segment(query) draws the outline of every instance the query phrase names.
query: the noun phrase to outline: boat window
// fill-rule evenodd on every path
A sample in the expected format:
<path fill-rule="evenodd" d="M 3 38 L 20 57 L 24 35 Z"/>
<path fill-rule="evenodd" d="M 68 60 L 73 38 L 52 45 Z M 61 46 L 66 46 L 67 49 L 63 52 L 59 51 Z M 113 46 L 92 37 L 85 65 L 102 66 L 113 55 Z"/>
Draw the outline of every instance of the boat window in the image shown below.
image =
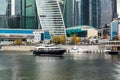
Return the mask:
<path fill-rule="evenodd" d="M 42 48 L 37 49 L 40 51 L 41 50 L 45 50 Z"/>

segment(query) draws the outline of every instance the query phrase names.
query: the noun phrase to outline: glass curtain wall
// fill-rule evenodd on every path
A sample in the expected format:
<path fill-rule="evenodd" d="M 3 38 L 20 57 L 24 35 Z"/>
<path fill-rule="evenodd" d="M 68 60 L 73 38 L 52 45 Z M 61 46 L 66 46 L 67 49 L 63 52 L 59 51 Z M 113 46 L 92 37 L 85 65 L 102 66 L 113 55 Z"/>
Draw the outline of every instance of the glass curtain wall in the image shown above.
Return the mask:
<path fill-rule="evenodd" d="M 59 2 L 58 0 L 36 0 L 36 4 L 37 8 L 38 16 L 42 29 L 42 30 L 49 31 L 50 31 L 51 34 L 55 36 L 60 35 L 65 35 L 65 28 L 63 18 L 62 12 L 60 7 Z"/>
<path fill-rule="evenodd" d="M 21 3 L 22 5 L 21 0 L 9 0 L 9 2 L 8 7 L 9 5 L 7 13 L 9 13 L 7 18 L 8 20 L 8 28 L 17 29 L 21 29 L 22 27 L 22 8 Z"/>
<path fill-rule="evenodd" d="M 35 1 L 36 0 L 22 0 L 22 11 L 23 21 L 22 19 L 23 23 L 23 28 L 26 29 L 37 29 L 38 27 L 37 14 L 36 6 Z"/>
<path fill-rule="evenodd" d="M 117 0 L 112 0 L 112 12 L 113 18 L 117 18 L 118 17 L 117 12 Z"/>
<path fill-rule="evenodd" d="M 65 6 L 64 19 L 66 27 L 66 28 L 76 26 L 84 25 L 88 25 L 96 27 L 97 23 L 96 25 L 97 15 L 97 4 L 95 3 L 99 0 L 66 0 Z"/>
<path fill-rule="evenodd" d="M 5 15 L 0 15 L 0 28 L 7 28 L 7 20 Z"/>
<path fill-rule="evenodd" d="M 102 28 L 105 24 L 109 24 L 112 20 L 112 4 L 111 0 L 100 0 L 101 6 L 100 5 L 101 10 L 101 14 L 100 17 L 101 15 L 100 20 L 100 25 Z"/>
<path fill-rule="evenodd" d="M 101 20 L 99 20 L 100 16 L 99 17 L 100 11 L 99 12 L 100 8 L 100 5 L 99 7 L 100 3 L 99 0 L 92 0 L 92 25 L 91 26 L 95 27 L 93 28 L 98 28 L 100 25 L 99 21 Z"/>
<path fill-rule="evenodd" d="M 89 0 L 81 0 L 81 19 L 82 23 L 80 24 L 85 25 L 89 25 Z"/>
<path fill-rule="evenodd" d="M 7 6 L 7 0 L 0 0 L 0 28 L 7 28 L 7 20 L 6 16 Z"/>
<path fill-rule="evenodd" d="M 65 3 L 64 17 L 65 26 L 66 28 L 71 27 L 75 26 L 74 25 L 74 5 L 73 0 L 66 0 Z"/>
<path fill-rule="evenodd" d="M 60 8 L 62 12 L 63 15 L 64 13 L 65 4 L 66 0 L 58 0 L 59 2 Z"/>
<path fill-rule="evenodd" d="M 22 13 L 22 0 L 15 0 L 15 14 L 17 15 L 21 15 Z"/>
<path fill-rule="evenodd" d="M 11 13 L 11 0 L 7 0 L 7 8 L 6 12 L 7 24 L 8 29 L 10 26 L 9 26 L 11 23 L 9 17 L 10 19 Z"/>

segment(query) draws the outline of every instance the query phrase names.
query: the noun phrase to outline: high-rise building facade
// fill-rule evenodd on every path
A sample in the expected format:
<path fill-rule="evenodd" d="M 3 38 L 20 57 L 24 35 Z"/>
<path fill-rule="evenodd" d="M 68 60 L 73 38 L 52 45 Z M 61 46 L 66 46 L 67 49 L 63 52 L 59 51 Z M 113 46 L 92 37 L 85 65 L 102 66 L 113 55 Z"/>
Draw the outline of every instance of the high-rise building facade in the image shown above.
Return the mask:
<path fill-rule="evenodd" d="M 7 2 L 6 17 L 8 26 L 4 28 L 8 28 L 27 29 L 38 29 L 49 30 L 52 34 L 57 35 L 61 34 L 65 34 L 65 28 L 83 25 L 91 26 L 96 28 L 100 28 L 106 24 L 110 23 L 113 19 L 114 18 L 116 18 L 116 0 L 6 0 Z"/>
<path fill-rule="evenodd" d="M 8 5 L 7 3 L 6 17 L 7 15 L 8 28 L 19 29 L 40 29 L 48 31 L 53 35 L 60 35 L 64 34 L 65 36 L 65 26 L 63 18 L 64 2 L 64 0 L 7 0 Z"/>
<path fill-rule="evenodd" d="M 62 12 L 62 14 L 63 14 L 65 10 L 64 7 L 65 9 L 65 4 L 66 0 L 58 0 L 59 2 L 60 8 Z"/>
<path fill-rule="evenodd" d="M 101 27 L 105 25 L 106 24 L 110 24 L 112 20 L 113 16 L 112 13 L 113 15 L 112 8 L 112 0 L 100 0 L 100 12 L 101 10 L 100 17 L 100 25 Z"/>
<path fill-rule="evenodd" d="M 22 0 L 22 22 L 23 26 L 21 26 L 25 29 L 38 29 L 38 23 L 37 19 L 38 15 L 37 17 L 37 12 L 35 0 Z"/>
<path fill-rule="evenodd" d="M 7 27 L 7 23 L 6 16 L 4 15 L 0 15 L 0 28 L 6 28 Z"/>
<path fill-rule="evenodd" d="M 64 17 L 65 26 L 66 28 L 74 26 L 74 13 L 73 0 L 68 0 L 70 1 L 66 0 L 65 2 L 65 6 L 64 10 L 65 9 L 63 14 L 65 15 L 63 15 Z"/>
<path fill-rule="evenodd" d="M 117 6 L 116 1 L 117 0 L 66 0 L 65 5 L 64 19 L 66 27 L 67 29 L 67 27 L 71 27 L 79 25 L 87 25 L 91 26 L 95 28 L 100 28 L 106 24 L 110 23 L 113 19 L 114 18 L 118 17 L 117 16 L 116 14 L 117 14 L 116 8 L 117 10 L 116 4 Z"/>
<path fill-rule="evenodd" d="M 17 15 L 21 15 L 22 13 L 22 0 L 15 0 L 15 14 Z"/>
<path fill-rule="evenodd" d="M 99 25 L 99 16 L 100 18 L 99 13 L 100 15 L 99 10 L 99 4 L 100 4 L 99 0 L 68 0 L 70 1 L 66 0 L 65 5 L 64 19 L 66 27 L 67 29 L 67 27 L 71 27 L 81 25 L 89 25 L 97 28 Z"/>
<path fill-rule="evenodd" d="M 19 0 L 6 0 L 7 2 L 7 8 L 6 12 L 7 24 L 7 28 L 12 28 L 19 29 L 23 28 L 21 27 L 22 25 L 22 4 L 21 6 L 22 3 L 21 2 L 23 1 Z"/>
<path fill-rule="evenodd" d="M 112 0 L 112 11 L 113 19 L 118 17 L 117 12 L 117 0 Z"/>
<path fill-rule="evenodd" d="M 0 0 L 0 28 L 7 28 L 7 19 L 6 15 L 7 5 L 7 0 Z"/>
<path fill-rule="evenodd" d="M 53 35 L 65 35 L 65 27 L 62 13 L 59 3 L 59 1 L 57 0 L 36 0 L 37 11 L 39 22 L 41 26 L 42 30 L 51 31 L 49 32 Z"/>

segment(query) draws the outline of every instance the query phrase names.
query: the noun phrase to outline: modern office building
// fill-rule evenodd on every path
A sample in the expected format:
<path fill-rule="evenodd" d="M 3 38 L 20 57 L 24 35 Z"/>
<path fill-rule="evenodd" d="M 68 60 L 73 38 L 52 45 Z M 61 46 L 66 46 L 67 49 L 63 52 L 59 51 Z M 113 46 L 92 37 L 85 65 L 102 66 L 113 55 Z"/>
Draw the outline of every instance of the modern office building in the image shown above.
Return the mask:
<path fill-rule="evenodd" d="M 96 28 L 100 25 L 99 21 L 101 20 L 99 20 L 100 14 L 100 10 L 99 12 L 100 8 L 100 1 L 98 0 L 68 0 L 70 1 L 66 0 L 65 5 L 64 19 L 66 27 L 66 28 L 75 26 L 80 25 L 88 25 L 92 26 Z"/>
<path fill-rule="evenodd" d="M 38 21 L 37 11 L 36 7 L 35 0 L 22 0 L 22 22 L 23 20 L 22 25 L 23 25 L 22 28 L 25 29 L 38 29 L 38 23 L 41 23 L 39 22 Z"/>
<path fill-rule="evenodd" d="M 65 9 L 65 4 L 66 0 L 58 0 L 59 2 L 60 8 L 62 12 L 62 14 L 63 14 L 65 10 L 64 7 Z"/>
<path fill-rule="evenodd" d="M 6 0 L 7 2 L 6 17 L 7 21 L 6 22 L 7 26 L 5 26 L 5 28 L 16 29 L 40 29 L 48 31 L 53 35 L 59 35 L 66 34 L 65 27 L 67 28 L 71 27 L 80 26 L 88 26 L 96 28 L 100 28 L 106 24 L 108 24 L 115 18 L 116 14 L 116 0 Z"/>
<path fill-rule="evenodd" d="M 71 27 L 78 25 L 89 25 L 95 28 L 102 28 L 102 26 L 106 25 L 104 24 L 108 24 L 114 19 L 112 18 L 116 18 L 117 17 L 116 12 L 117 14 L 116 9 L 117 9 L 116 7 L 117 3 L 116 5 L 116 0 L 66 0 L 65 5 L 64 19 L 66 27 L 66 28 Z"/>
<path fill-rule="evenodd" d="M 73 27 L 74 25 L 74 15 L 73 17 L 74 13 L 73 9 L 74 11 L 73 4 L 73 0 L 68 0 L 70 1 L 66 0 L 65 5 L 65 9 L 64 7 L 65 11 L 64 9 L 64 16 L 63 14 L 64 18 L 65 26 L 67 29 L 69 27 Z"/>
<path fill-rule="evenodd" d="M 87 38 L 94 37 L 98 37 L 98 31 L 94 28 L 89 27 L 91 26 L 77 26 L 75 27 L 71 27 L 66 29 L 67 35 L 68 37 L 72 37 L 70 36 L 75 34 L 77 37 Z"/>
<path fill-rule="evenodd" d="M 66 34 L 65 30 L 65 26 L 63 18 L 64 2 L 66 1 L 62 0 L 7 0 L 7 8 L 6 12 L 7 20 L 7 28 L 14 29 L 41 29 L 45 31 L 51 31 L 49 32 L 53 35 L 64 35 Z"/>
<path fill-rule="evenodd" d="M 113 19 L 116 18 L 118 18 L 117 11 L 117 0 L 112 0 L 112 11 Z"/>
<path fill-rule="evenodd" d="M 113 14 L 112 11 L 112 0 L 100 0 L 100 5 L 101 3 L 100 8 L 100 12 L 101 10 L 100 17 L 100 24 L 101 28 L 106 24 L 107 24 L 111 23 L 113 15 L 111 14 Z"/>
<path fill-rule="evenodd" d="M 5 15 L 0 15 L 0 28 L 5 28 L 7 26 L 7 22 L 6 17 Z"/>
<path fill-rule="evenodd" d="M 111 29 L 110 36 L 112 41 L 115 37 L 119 36 L 118 35 L 118 31 L 119 29 L 118 24 L 119 26 L 119 21 L 117 20 L 113 20 L 115 21 L 111 22 Z"/>
<path fill-rule="evenodd" d="M 56 35 L 54 36 L 61 35 L 65 35 L 66 34 L 65 31 L 65 27 L 62 13 L 59 3 L 59 1 L 57 0 L 36 0 L 36 4 L 38 17 L 39 24 L 41 25 L 42 30 L 47 31 L 48 31 L 52 34 L 50 35 Z"/>
<path fill-rule="evenodd" d="M 7 28 L 16 29 L 21 29 L 22 23 L 22 9 L 21 11 L 22 7 L 21 4 L 21 0 L 6 0 L 7 2 L 6 16 L 7 20 Z"/>

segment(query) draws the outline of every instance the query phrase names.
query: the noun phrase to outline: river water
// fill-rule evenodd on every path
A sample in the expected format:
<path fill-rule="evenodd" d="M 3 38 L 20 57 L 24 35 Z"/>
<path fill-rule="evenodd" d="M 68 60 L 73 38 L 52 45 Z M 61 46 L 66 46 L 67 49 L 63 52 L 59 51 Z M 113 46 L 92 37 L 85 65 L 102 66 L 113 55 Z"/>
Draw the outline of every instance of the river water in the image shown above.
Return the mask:
<path fill-rule="evenodd" d="M 63 56 L 65 57 L 48 57 L 32 56 L 32 53 L 28 52 L 0 52 L 0 80 L 120 80 L 120 55 L 114 55 L 102 54 L 98 54 L 92 53 L 94 54 L 85 53 L 77 55 L 72 55 L 68 54 Z"/>

